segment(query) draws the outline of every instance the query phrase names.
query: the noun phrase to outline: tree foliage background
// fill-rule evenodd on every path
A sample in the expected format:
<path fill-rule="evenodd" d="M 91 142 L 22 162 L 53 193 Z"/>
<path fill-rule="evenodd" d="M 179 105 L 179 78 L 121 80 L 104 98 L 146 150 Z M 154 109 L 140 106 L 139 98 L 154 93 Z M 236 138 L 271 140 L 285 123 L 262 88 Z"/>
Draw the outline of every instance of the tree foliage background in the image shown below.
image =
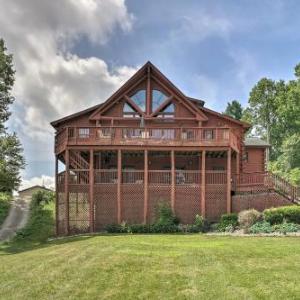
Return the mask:
<path fill-rule="evenodd" d="M 244 110 L 241 105 L 233 104 L 236 108 L 240 106 L 242 109 L 242 115 L 241 120 L 248 122 L 253 125 L 250 135 L 258 136 L 264 139 L 272 145 L 270 152 L 269 170 L 280 175 L 294 184 L 300 185 L 300 63 L 295 68 L 295 79 L 288 81 L 281 80 L 277 81 L 267 78 L 262 78 L 252 89 L 249 96 L 248 105 Z M 233 102 L 228 104 L 224 113 L 236 118 L 232 113 Z"/>
<path fill-rule="evenodd" d="M 25 161 L 23 155 L 22 156 L 23 150 L 21 144 L 16 134 L 17 133 L 10 133 L 5 125 L 11 115 L 9 109 L 10 105 L 14 102 L 14 98 L 11 93 L 13 87 L 15 71 L 13 67 L 13 59 L 12 55 L 7 53 L 7 49 L 3 39 L 0 39 L 0 192 L 12 192 L 12 190 L 17 189 L 20 183 L 20 171 L 25 165 Z"/>

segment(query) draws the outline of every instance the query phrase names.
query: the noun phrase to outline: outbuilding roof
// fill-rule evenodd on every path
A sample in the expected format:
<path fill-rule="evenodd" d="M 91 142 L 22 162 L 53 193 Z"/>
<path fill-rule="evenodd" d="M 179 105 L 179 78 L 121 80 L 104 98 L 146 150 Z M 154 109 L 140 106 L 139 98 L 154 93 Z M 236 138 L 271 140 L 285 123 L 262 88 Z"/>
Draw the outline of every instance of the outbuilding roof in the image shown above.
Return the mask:
<path fill-rule="evenodd" d="M 265 141 L 262 139 L 258 137 L 248 137 L 250 138 L 245 138 L 245 139 L 244 143 L 246 147 L 270 147 L 270 144 Z"/>

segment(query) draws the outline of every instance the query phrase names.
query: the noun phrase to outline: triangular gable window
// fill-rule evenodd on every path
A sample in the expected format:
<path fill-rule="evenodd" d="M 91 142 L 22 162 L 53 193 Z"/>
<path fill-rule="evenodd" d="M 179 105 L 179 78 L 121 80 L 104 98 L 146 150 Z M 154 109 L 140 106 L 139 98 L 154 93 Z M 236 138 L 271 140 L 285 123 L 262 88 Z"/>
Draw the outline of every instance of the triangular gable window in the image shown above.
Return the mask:
<path fill-rule="evenodd" d="M 140 116 L 140 114 L 135 110 L 127 103 L 124 104 L 123 113 L 123 117 L 128 118 L 139 118 Z"/>

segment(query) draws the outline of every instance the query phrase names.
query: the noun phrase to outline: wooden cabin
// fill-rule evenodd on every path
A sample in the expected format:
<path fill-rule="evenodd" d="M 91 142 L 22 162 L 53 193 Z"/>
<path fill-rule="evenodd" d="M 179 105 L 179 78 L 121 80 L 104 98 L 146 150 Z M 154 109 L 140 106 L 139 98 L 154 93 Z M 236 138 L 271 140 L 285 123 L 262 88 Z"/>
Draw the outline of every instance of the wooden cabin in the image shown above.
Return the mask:
<path fill-rule="evenodd" d="M 103 229 L 105 225 L 125 222 L 138 224 L 153 222 L 158 202 L 163 201 L 168 203 L 183 224 L 193 223 L 196 214 L 200 214 L 209 220 L 217 221 L 222 214 L 249 208 L 254 191 L 269 194 L 259 203 L 254 205 L 261 209 L 271 205 L 281 205 L 289 200 L 278 194 L 274 197 L 274 181 L 265 170 L 265 153 L 269 145 L 256 139 L 244 140 L 244 136 L 249 129 L 250 125 L 206 108 L 204 101 L 186 96 L 151 63 L 148 62 L 105 102 L 50 123 L 55 129 L 56 182 L 57 204 L 56 214 L 58 234 L 68 234 L 72 232 L 98 231 Z M 65 170 L 58 173 L 58 160 L 64 164 Z M 242 197 L 248 197 L 246 202 Z"/>

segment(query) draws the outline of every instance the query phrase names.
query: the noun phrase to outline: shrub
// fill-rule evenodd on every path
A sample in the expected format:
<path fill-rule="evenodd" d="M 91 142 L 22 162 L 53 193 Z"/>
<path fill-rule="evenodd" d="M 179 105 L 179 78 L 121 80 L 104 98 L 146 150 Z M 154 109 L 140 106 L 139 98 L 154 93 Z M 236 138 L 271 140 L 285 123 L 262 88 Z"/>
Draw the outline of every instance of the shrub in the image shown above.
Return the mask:
<path fill-rule="evenodd" d="M 226 231 L 226 229 L 228 226 L 231 230 L 233 227 L 233 231 L 238 225 L 238 215 L 234 213 L 230 213 L 232 214 L 225 214 L 221 216 L 220 223 L 218 224 L 217 229 L 219 231 Z"/>
<path fill-rule="evenodd" d="M 262 220 L 262 214 L 256 210 L 254 209 L 249 209 L 251 210 L 247 210 L 241 211 L 238 215 L 238 221 L 241 227 L 247 230 L 253 225 L 258 222 Z"/>
<path fill-rule="evenodd" d="M 169 204 L 165 202 L 158 203 L 156 214 L 157 214 L 155 225 L 156 224 L 165 225 L 177 225 L 179 224 L 179 220 L 173 213 L 171 208 Z"/>
<path fill-rule="evenodd" d="M 179 226 L 174 224 L 161 224 L 157 223 L 150 226 L 150 232 L 153 233 L 174 233 L 179 232 L 181 231 Z"/>
<path fill-rule="evenodd" d="M 54 192 L 51 191 L 39 190 L 34 193 L 33 192 L 32 199 L 32 205 L 43 205 L 48 204 L 53 201 L 54 201 Z"/>
<path fill-rule="evenodd" d="M 254 224 L 249 228 L 249 232 L 254 234 L 263 233 L 272 233 L 274 230 L 270 223 L 269 223 L 265 221 L 261 221 Z"/>
<path fill-rule="evenodd" d="M 121 223 L 123 224 L 110 224 L 105 226 L 105 231 L 107 231 L 109 233 L 127 233 L 128 231 L 128 225 L 127 227 L 126 223 Z"/>
<path fill-rule="evenodd" d="M 291 232 L 295 232 L 300 231 L 300 225 L 294 223 L 290 223 L 284 222 L 285 223 L 273 225 L 273 229 L 278 232 L 285 234 Z"/>
<path fill-rule="evenodd" d="M 294 205 L 290 206 L 286 206 L 268 209 L 267 209 L 263 212 L 264 216 L 264 219 L 271 224 L 278 224 L 283 223 L 284 220 L 289 223 L 291 223 L 300 224 L 300 206 Z"/>
<path fill-rule="evenodd" d="M 195 219 L 194 224 L 188 225 L 186 225 L 186 227 L 185 231 L 191 233 L 196 233 L 203 232 L 205 228 L 205 222 L 204 218 L 200 215 L 197 214 L 195 217 Z"/>
<path fill-rule="evenodd" d="M 144 224 L 134 224 L 129 226 L 128 231 L 132 233 L 149 233 L 151 232 L 151 228 L 150 225 Z"/>

